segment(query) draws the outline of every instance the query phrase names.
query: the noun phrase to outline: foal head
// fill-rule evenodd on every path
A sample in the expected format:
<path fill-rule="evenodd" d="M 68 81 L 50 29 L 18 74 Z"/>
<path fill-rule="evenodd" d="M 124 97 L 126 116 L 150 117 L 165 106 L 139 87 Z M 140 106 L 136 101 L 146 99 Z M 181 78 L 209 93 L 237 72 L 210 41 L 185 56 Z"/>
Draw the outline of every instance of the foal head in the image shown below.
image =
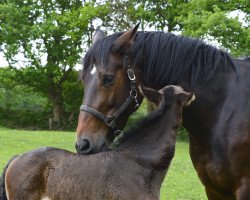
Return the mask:
<path fill-rule="evenodd" d="M 138 85 L 139 75 L 130 64 L 129 55 L 138 26 L 138 24 L 136 27 L 122 34 L 122 32 L 117 38 L 109 37 L 105 37 L 99 30 L 94 37 L 94 44 L 88 51 L 85 56 L 83 73 L 82 77 L 85 89 L 84 94 L 84 101 L 81 107 L 78 121 L 76 149 L 78 153 L 83 154 L 97 153 L 103 150 L 114 138 L 116 133 L 119 133 L 119 130 L 123 129 L 129 116 L 142 101 L 142 96 L 138 92 Z"/>
<path fill-rule="evenodd" d="M 184 91 L 181 86 L 170 85 L 166 86 L 158 91 L 150 88 L 144 87 L 146 86 L 141 85 L 139 88 L 141 93 L 150 101 L 154 103 L 157 107 L 161 107 L 168 104 L 174 104 L 174 103 L 181 107 L 185 107 L 189 105 L 195 98 L 194 94 Z"/>

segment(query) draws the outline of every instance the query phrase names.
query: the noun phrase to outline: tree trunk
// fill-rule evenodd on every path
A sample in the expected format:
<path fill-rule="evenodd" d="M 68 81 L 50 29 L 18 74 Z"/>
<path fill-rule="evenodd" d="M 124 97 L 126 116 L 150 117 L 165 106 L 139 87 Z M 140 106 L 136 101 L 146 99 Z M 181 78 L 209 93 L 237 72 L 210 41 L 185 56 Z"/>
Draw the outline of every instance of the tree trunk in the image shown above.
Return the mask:
<path fill-rule="evenodd" d="M 53 107 L 52 109 L 53 115 L 52 120 L 52 124 L 48 125 L 53 129 L 61 129 L 63 124 L 62 125 L 62 121 L 64 114 L 63 103 L 62 94 L 62 90 L 57 91 L 51 90 L 50 90 L 49 94 L 49 98 L 51 102 Z"/>
<path fill-rule="evenodd" d="M 55 102 L 53 106 L 53 121 L 60 123 L 60 119 L 61 121 L 63 111 L 62 110 L 62 106 L 58 103 L 60 102 Z"/>

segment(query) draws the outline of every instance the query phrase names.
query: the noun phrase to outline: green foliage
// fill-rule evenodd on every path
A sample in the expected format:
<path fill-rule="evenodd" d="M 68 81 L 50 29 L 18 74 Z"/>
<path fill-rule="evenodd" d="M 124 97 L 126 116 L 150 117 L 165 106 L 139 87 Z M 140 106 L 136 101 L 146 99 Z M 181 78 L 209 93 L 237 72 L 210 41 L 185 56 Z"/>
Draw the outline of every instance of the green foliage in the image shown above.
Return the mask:
<path fill-rule="evenodd" d="M 130 0 L 125 0 L 117 2 L 110 0 L 109 2 L 111 6 L 110 10 L 111 14 L 104 19 L 104 27 L 115 31 L 120 30 L 125 30 L 131 27 L 140 20 L 141 22 L 141 27 L 143 31 L 146 27 L 152 27 L 158 30 L 162 30 L 170 32 L 176 31 L 185 35 L 188 36 L 205 39 L 213 43 L 218 43 L 222 49 L 223 48 L 229 51 L 236 56 L 246 56 L 250 54 L 250 35 L 249 24 L 250 4 L 249 0 L 233 0 L 229 1 L 213 0 L 171 0 L 167 1 L 161 0 L 151 0 L 147 1 L 143 0 L 138 1 Z M 232 12 L 241 14 L 246 17 L 240 20 L 232 15 Z"/>
<path fill-rule="evenodd" d="M 0 68 L 0 88 L 12 88 L 15 84 L 16 86 L 16 82 L 15 79 L 16 75 L 15 70 L 14 70 L 10 68 Z"/>
<path fill-rule="evenodd" d="M 47 103 L 47 99 L 28 89 L 23 86 L 16 86 L 12 89 L 0 88 L 0 97 L 1 101 L 0 106 L 0 124 L 10 127 L 28 128 L 37 129 L 37 128 L 42 129 L 46 129 L 48 126 L 47 120 L 48 112 Z"/>
<path fill-rule="evenodd" d="M 75 130 L 77 126 L 78 117 L 79 113 L 79 108 L 83 100 L 83 93 L 84 89 L 82 84 L 80 80 L 78 80 L 79 72 L 77 71 L 72 71 L 72 72 L 67 80 L 62 84 L 63 96 L 63 105 L 65 113 L 65 119 L 63 125 L 63 129 L 70 130 Z"/>
<path fill-rule="evenodd" d="M 88 1 L 75 0 L 71 1 L 61 0 L 53 0 L 41 1 L 29 0 L 25 1 L 13 0 L 0 0 L 0 42 L 1 50 L 7 58 L 11 68 L 0 71 L 0 84 L 3 84 L 5 89 L 5 95 L 11 95 L 11 90 L 18 85 L 27 88 L 22 92 L 26 92 L 28 87 L 39 96 L 48 100 L 46 113 L 55 120 L 61 120 L 61 128 L 76 125 L 78 108 L 82 100 L 82 88 L 81 84 L 76 82 L 77 78 L 77 72 L 73 69 L 79 61 L 86 46 L 90 45 L 96 19 L 103 25 L 102 29 L 115 32 L 125 30 L 133 26 L 139 21 L 141 21 L 141 28 L 151 27 L 158 30 L 177 31 L 185 35 L 210 41 L 212 40 L 222 48 L 226 49 L 236 56 L 250 56 L 250 33 L 249 24 L 250 4 L 249 0 L 233 0 L 229 1 L 225 0 L 171 0 L 167 1 L 159 0 L 140 1 L 128 0 L 116 1 L 112 0 L 100 1 L 86 0 Z M 18 61 L 16 56 L 20 53 L 23 54 L 27 60 L 25 68 L 16 68 Z M 246 17 L 240 21 L 238 17 L 232 17 L 231 11 L 241 13 Z M 143 112 L 138 112 L 130 118 L 129 123 L 143 114 Z M 0 98 L 5 98 L 1 92 Z M 5 101 L 9 105 L 11 102 Z M 58 108 L 57 113 L 55 108 Z"/>
<path fill-rule="evenodd" d="M 187 0 L 167 0 L 169 1 L 161 0 L 151 0 L 147 1 L 143 1 L 137 2 L 135 7 L 131 7 L 129 13 L 132 19 L 141 19 L 143 23 L 143 26 L 155 27 L 158 30 L 164 30 L 169 32 L 176 31 L 180 31 L 182 27 L 182 22 L 177 20 L 177 17 L 180 15 L 183 8 L 189 1 Z"/>
<path fill-rule="evenodd" d="M 64 116 L 63 99 L 63 85 L 69 78 L 75 66 L 79 61 L 82 56 L 82 50 L 83 36 L 87 34 L 89 23 L 92 20 L 106 14 L 107 10 L 106 6 L 102 5 L 98 6 L 92 2 L 83 4 L 81 0 L 75 0 L 71 1 L 61 0 L 54 1 L 50 0 L 46 1 L 33 1 L 35 0 L 23 1 L 12 0 L 8 1 L 0 1 L 0 26 L 1 36 L 0 41 L 4 51 L 3 51 L 12 68 L 16 68 L 16 62 L 15 57 L 19 52 L 23 53 L 28 62 L 27 66 L 22 70 L 16 70 L 18 76 L 15 81 L 20 80 L 20 84 L 28 86 L 47 97 L 53 107 L 53 118 L 55 122 L 60 123 Z M 46 57 L 46 62 L 41 60 Z"/>
<path fill-rule="evenodd" d="M 188 134 L 187 130 L 183 127 L 181 127 L 178 129 L 177 140 L 177 141 L 188 142 L 189 141 Z"/>
<path fill-rule="evenodd" d="M 80 57 L 82 52 L 81 44 L 83 35 L 86 34 L 88 24 L 90 20 L 106 13 L 105 7 L 97 7 L 92 3 L 87 3 L 83 6 L 81 0 L 67 1 L 35 1 L 31 0 L 27 1 L 21 1 L 12 0 L 0 3 L 1 36 L 1 40 L 5 45 L 7 58 L 11 61 L 11 57 L 17 54 L 21 47 L 23 48 L 23 52 L 30 61 L 33 66 L 38 67 L 44 66 L 41 62 L 41 56 L 44 52 L 48 54 L 47 65 L 55 64 L 57 66 L 63 68 L 67 66 L 71 67 L 76 64 Z"/>
<path fill-rule="evenodd" d="M 136 112 L 135 112 L 130 116 L 126 125 L 125 129 L 128 129 L 139 120 L 147 114 L 147 101 L 145 98 L 142 103 Z"/>
<path fill-rule="evenodd" d="M 249 17 L 249 9 L 245 9 L 245 5 L 249 4 L 249 1 L 234 1 L 234 3 L 231 1 L 227 1 L 223 2 L 214 0 L 192 0 L 188 5 L 185 10 L 179 18 L 179 20 L 183 22 L 183 34 L 186 35 L 198 38 L 208 39 L 212 37 L 214 41 L 215 39 L 221 46 L 221 47 L 226 49 L 236 56 L 242 56 L 250 54 L 250 39 L 249 20 L 246 18 Z M 236 11 L 241 12 L 242 15 L 246 14 L 245 23 L 241 22 L 237 16 L 233 17 L 230 15 L 231 11 Z"/>
<path fill-rule="evenodd" d="M 15 127 L 38 128 L 47 128 L 47 119 L 46 115 L 48 115 L 47 103 L 47 99 L 39 94 L 35 92 L 30 88 L 23 85 L 19 85 L 15 80 L 16 73 L 12 70 L 7 68 L 2 68 L 4 69 L 0 69 L 0 124 L 11 127 Z"/>
<path fill-rule="evenodd" d="M 148 100 L 144 99 L 138 110 L 135 112 L 130 116 L 125 128 L 125 130 L 128 129 L 130 129 L 136 122 L 140 120 L 146 115 L 147 115 L 147 101 Z M 177 141 L 188 142 L 188 133 L 184 127 L 180 127 L 177 134 Z"/>
<path fill-rule="evenodd" d="M 48 102 L 48 98 L 41 93 L 37 92 L 35 87 L 31 87 L 26 85 L 21 85 L 22 83 L 21 76 L 22 78 L 24 73 L 29 78 L 26 73 L 30 71 L 26 68 L 22 70 L 14 70 L 10 68 L 1 68 L 0 73 L 0 124 L 10 127 L 20 128 L 37 129 L 48 129 L 48 125 L 49 117 L 53 116 L 52 112 L 53 106 Z M 79 111 L 79 107 L 82 101 L 83 94 L 83 90 L 82 83 L 77 82 L 78 72 L 72 69 L 72 73 L 70 73 L 69 77 L 62 85 L 64 108 L 65 108 L 64 117 L 62 128 L 74 130 L 77 125 L 77 118 Z"/>

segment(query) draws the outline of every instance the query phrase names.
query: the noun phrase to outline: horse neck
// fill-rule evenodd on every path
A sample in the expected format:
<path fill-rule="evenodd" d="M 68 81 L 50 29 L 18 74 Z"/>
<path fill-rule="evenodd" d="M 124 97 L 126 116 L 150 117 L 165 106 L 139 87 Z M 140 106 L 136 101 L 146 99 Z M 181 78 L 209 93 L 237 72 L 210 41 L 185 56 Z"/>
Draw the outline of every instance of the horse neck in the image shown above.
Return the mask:
<path fill-rule="evenodd" d="M 186 70 L 176 81 L 174 84 L 179 85 L 186 91 L 191 91 L 195 93 L 196 99 L 189 107 L 183 109 L 183 125 L 188 131 L 190 138 L 191 143 L 192 138 L 202 143 L 202 142 L 206 143 L 208 137 L 211 137 L 212 132 L 217 122 L 219 114 L 222 111 L 224 103 L 230 94 L 229 89 L 230 80 L 237 79 L 237 73 L 232 70 L 228 72 L 225 72 L 225 68 L 222 66 L 218 66 L 215 70 L 212 76 L 205 82 L 201 81 L 197 81 L 195 84 L 191 84 L 190 75 L 191 69 Z M 223 62 L 220 62 L 220 65 L 223 65 Z M 163 83 L 167 85 L 169 83 Z M 162 87 L 163 85 L 159 86 Z"/>
<path fill-rule="evenodd" d="M 174 150 L 178 125 L 180 124 L 181 114 L 181 109 L 174 103 L 168 107 L 163 109 L 157 118 L 157 120 L 153 119 L 147 122 L 143 128 L 144 129 L 137 132 L 135 132 L 133 136 L 123 145 L 120 147 L 133 156 L 133 158 L 142 164 L 143 168 L 148 167 L 149 170 L 152 171 L 156 170 L 165 172 L 167 169 L 172 158 L 174 154 Z M 154 112 L 158 112 L 159 110 L 152 112 L 151 116 L 155 114 Z"/>

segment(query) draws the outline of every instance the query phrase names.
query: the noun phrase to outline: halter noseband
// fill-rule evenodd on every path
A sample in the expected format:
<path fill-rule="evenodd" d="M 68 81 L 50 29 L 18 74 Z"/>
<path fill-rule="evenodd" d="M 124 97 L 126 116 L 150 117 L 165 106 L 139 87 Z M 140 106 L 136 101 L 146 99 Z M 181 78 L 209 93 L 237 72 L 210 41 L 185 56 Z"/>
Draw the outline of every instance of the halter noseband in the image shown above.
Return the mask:
<path fill-rule="evenodd" d="M 139 106 L 138 100 L 137 99 L 136 80 L 135 74 L 133 70 L 129 64 L 128 63 L 128 58 L 126 55 L 124 58 L 124 63 L 126 67 L 127 65 L 127 75 L 130 82 L 130 91 L 129 95 L 126 99 L 124 103 L 112 114 L 114 115 L 105 115 L 93 108 L 87 105 L 81 105 L 80 110 L 80 111 L 84 111 L 89 113 L 90 114 L 91 114 L 102 121 L 109 127 L 112 129 L 115 135 L 116 136 L 122 132 L 117 126 L 116 121 L 118 118 L 130 104 L 133 101 L 135 101 L 135 110 L 137 110 Z"/>

